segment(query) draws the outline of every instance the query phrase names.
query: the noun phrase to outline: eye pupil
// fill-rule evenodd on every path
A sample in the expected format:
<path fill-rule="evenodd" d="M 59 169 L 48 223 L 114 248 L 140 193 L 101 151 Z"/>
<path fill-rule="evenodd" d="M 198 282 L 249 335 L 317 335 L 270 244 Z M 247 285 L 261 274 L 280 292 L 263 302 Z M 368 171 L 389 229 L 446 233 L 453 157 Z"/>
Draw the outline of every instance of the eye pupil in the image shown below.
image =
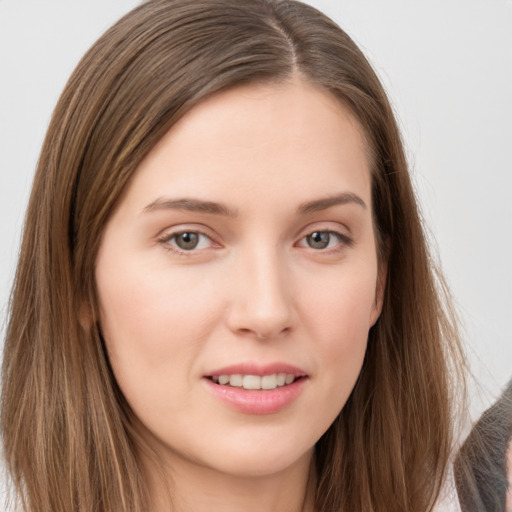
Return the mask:
<path fill-rule="evenodd" d="M 330 234 L 327 232 L 314 232 L 306 237 L 308 245 L 312 248 L 317 249 L 323 249 L 327 247 L 329 243 L 330 239 Z"/>
<path fill-rule="evenodd" d="M 187 232 L 176 235 L 176 244 L 180 249 L 187 250 L 191 250 L 197 247 L 199 241 L 199 237 L 197 233 Z"/>

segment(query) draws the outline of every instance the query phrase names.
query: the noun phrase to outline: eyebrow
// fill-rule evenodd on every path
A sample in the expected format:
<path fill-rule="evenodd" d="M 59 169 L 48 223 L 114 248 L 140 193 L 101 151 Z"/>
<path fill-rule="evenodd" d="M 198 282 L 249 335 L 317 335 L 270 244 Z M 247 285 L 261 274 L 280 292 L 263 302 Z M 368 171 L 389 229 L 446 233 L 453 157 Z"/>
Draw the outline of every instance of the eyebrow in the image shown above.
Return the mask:
<path fill-rule="evenodd" d="M 144 207 L 143 212 L 172 209 L 216 215 L 235 218 L 238 214 L 237 210 L 232 209 L 223 204 L 211 201 L 207 201 L 191 198 L 179 198 L 175 199 L 161 197 Z M 297 212 L 300 215 L 304 215 L 325 210 L 337 205 L 354 204 L 358 205 L 365 209 L 367 208 L 366 204 L 358 195 L 351 193 L 342 193 L 336 195 L 303 203 L 298 207 Z"/>
<path fill-rule="evenodd" d="M 359 205 L 364 209 L 368 208 L 366 204 L 358 195 L 351 193 L 343 193 L 332 196 L 311 201 L 301 204 L 298 208 L 298 214 L 303 215 L 320 211 L 322 211 L 337 205 L 354 204 Z"/>
<path fill-rule="evenodd" d="M 143 212 L 150 212 L 160 210 L 173 209 L 224 216 L 231 217 L 237 217 L 237 211 L 233 210 L 222 204 L 216 202 L 199 200 L 200 199 L 188 198 L 182 198 L 174 199 L 161 197 L 152 202 L 143 209 Z"/>

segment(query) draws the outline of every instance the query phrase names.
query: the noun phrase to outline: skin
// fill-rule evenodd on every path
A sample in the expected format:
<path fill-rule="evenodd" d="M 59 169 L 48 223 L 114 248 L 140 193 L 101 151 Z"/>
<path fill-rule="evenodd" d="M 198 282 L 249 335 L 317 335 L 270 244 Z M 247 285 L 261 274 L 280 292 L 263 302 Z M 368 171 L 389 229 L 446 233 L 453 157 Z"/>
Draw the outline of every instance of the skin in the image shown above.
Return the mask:
<path fill-rule="evenodd" d="M 140 433 L 162 462 L 164 472 L 158 473 L 152 460 L 147 460 L 148 476 L 155 501 L 153 510 L 289 512 L 312 509 L 314 477 L 311 471 L 315 444 L 343 408 L 361 369 L 370 328 L 381 313 L 384 264 L 378 265 L 371 205 L 371 179 L 365 143 L 360 127 L 347 108 L 329 94 L 297 79 L 281 85 L 248 85 L 217 94 L 195 107 L 167 133 L 142 163 L 105 228 L 97 261 L 96 276 L 101 315 L 100 323 L 116 380 L 140 422 Z M 260 415 L 238 412 L 211 394 L 203 379 L 210 371 L 237 363 L 269 364 L 278 361 L 301 367 L 307 374 L 301 395 L 277 413 Z M 169 201 L 182 198 L 221 203 L 233 216 L 170 206 Z M 341 194 L 352 194 L 346 204 L 320 205 L 298 213 L 301 205 Z M 183 251 L 175 234 L 185 232 L 201 233 L 196 249 Z M 311 246 L 309 234 L 320 231 L 328 247 Z M 164 479 L 172 490 L 174 509 L 165 501 Z"/>

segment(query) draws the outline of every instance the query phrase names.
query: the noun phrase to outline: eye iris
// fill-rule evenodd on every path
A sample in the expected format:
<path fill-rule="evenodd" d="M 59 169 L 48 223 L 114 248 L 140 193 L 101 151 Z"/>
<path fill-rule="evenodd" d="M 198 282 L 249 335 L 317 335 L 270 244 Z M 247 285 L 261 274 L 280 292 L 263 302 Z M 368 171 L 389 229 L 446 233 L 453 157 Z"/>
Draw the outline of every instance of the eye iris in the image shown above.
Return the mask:
<path fill-rule="evenodd" d="M 191 250 L 197 247 L 199 241 L 199 237 L 197 233 L 186 232 L 178 234 L 175 238 L 177 246 L 184 250 Z"/>
<path fill-rule="evenodd" d="M 317 249 L 323 249 L 327 247 L 329 243 L 330 239 L 330 234 L 327 232 L 314 232 L 306 237 L 308 245 L 312 248 Z"/>

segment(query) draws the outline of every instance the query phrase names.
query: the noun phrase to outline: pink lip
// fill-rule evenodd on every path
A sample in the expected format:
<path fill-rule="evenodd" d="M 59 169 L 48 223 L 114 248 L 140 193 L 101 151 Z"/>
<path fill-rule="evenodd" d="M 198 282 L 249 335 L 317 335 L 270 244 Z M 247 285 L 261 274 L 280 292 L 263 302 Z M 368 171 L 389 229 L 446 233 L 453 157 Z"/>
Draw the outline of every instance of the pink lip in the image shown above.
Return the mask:
<path fill-rule="evenodd" d="M 231 408 L 239 412 L 246 414 L 261 415 L 277 413 L 292 403 L 301 393 L 308 379 L 306 373 L 299 368 L 287 364 L 277 363 L 262 365 L 249 363 L 234 365 L 213 371 L 202 379 L 209 391 Z M 291 384 L 270 390 L 247 390 L 243 388 L 217 384 L 208 377 L 239 374 L 248 375 L 271 375 L 275 373 L 284 373 L 294 375 L 298 378 Z"/>
<path fill-rule="evenodd" d="M 223 368 L 214 370 L 206 375 L 208 377 L 223 375 L 233 375 L 237 374 L 248 375 L 255 375 L 259 376 L 270 375 L 280 373 L 284 373 L 294 375 L 298 377 L 307 375 L 307 373 L 300 368 L 284 363 L 277 362 L 275 363 L 267 364 L 245 363 L 228 366 Z"/>

